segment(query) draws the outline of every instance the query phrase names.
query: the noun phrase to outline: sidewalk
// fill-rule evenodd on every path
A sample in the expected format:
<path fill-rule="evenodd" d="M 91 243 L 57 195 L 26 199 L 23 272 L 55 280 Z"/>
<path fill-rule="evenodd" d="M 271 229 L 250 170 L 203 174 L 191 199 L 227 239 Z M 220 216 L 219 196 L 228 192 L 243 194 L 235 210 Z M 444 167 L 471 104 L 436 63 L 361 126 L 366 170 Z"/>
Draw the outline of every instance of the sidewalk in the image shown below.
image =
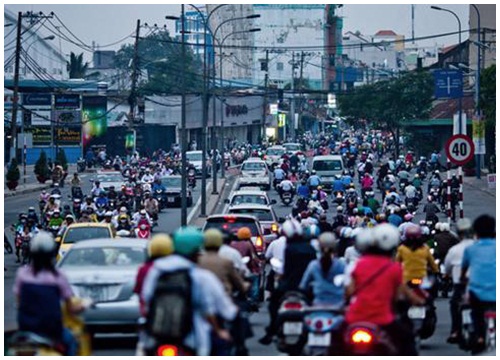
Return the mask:
<path fill-rule="evenodd" d="M 206 190 L 206 215 L 209 216 L 213 214 L 220 202 L 220 200 L 224 195 L 226 188 L 226 184 L 229 184 L 227 177 L 224 179 L 218 178 L 217 187 L 218 194 L 212 194 L 212 186 L 208 186 Z M 200 217 L 201 199 L 196 205 L 196 209 L 194 215 L 190 221 L 188 221 L 189 225 L 199 228 L 202 228 L 206 221 L 206 217 Z"/>
<path fill-rule="evenodd" d="M 481 179 L 477 179 L 475 176 L 467 177 L 464 176 L 463 179 L 464 184 L 466 184 L 493 197 L 496 197 L 496 188 L 490 188 L 488 187 L 487 178 L 487 172 L 483 170 L 481 175 Z"/>

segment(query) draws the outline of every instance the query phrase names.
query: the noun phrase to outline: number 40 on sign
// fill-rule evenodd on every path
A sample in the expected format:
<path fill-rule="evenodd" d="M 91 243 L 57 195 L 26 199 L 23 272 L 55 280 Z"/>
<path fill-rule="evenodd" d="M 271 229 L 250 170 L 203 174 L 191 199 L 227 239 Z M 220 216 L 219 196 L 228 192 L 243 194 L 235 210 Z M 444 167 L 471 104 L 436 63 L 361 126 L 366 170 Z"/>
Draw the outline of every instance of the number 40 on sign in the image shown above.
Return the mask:
<path fill-rule="evenodd" d="M 461 166 L 473 159 L 474 153 L 474 144 L 470 138 L 465 135 L 459 134 L 451 137 L 447 142 L 445 146 L 445 151 L 448 158 L 451 162 L 459 166 Z"/>

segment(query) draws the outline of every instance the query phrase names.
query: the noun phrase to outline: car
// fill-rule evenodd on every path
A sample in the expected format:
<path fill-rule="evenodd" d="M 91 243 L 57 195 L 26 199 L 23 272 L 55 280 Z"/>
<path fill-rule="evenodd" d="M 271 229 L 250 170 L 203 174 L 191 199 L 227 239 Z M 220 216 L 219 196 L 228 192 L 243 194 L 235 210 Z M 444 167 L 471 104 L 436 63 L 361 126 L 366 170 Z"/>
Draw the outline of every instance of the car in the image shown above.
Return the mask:
<path fill-rule="evenodd" d="M 233 205 L 228 208 L 228 214 L 249 215 L 254 216 L 258 219 L 263 231 L 264 235 L 277 234 L 279 230 L 279 224 L 285 220 L 283 219 L 278 219 L 273 209 L 270 205 L 253 204 L 245 203 L 246 204 Z"/>
<path fill-rule="evenodd" d="M 302 152 L 302 147 L 300 143 L 285 143 L 282 145 L 286 150 L 287 154 L 291 155 L 296 154 L 301 162 L 305 157 L 305 155 L 303 151 Z"/>
<path fill-rule="evenodd" d="M 233 192 L 229 199 L 225 199 L 225 203 L 231 205 L 237 205 L 245 203 L 256 204 L 268 205 L 272 204 L 276 204 L 276 200 L 270 200 L 266 192 L 262 191 L 258 188 L 250 188 L 244 187 L 239 190 L 234 192 Z"/>
<path fill-rule="evenodd" d="M 186 154 L 187 161 L 195 167 L 196 172 L 196 176 L 201 177 L 202 175 L 202 151 L 194 150 L 196 151 L 187 151 Z M 206 167 L 206 177 L 211 177 L 212 168 L 210 159 L 207 156 Z"/>
<path fill-rule="evenodd" d="M 282 156 L 286 154 L 286 148 L 282 146 L 273 146 L 268 148 L 264 157 L 264 159 L 269 168 L 273 168 L 273 167 L 281 165 L 282 161 Z"/>
<path fill-rule="evenodd" d="M 99 181 L 101 186 L 104 190 L 108 191 L 111 186 L 114 186 L 116 191 L 120 191 L 121 187 L 125 182 L 125 180 L 120 172 L 114 171 L 101 171 L 96 174 L 96 177 L 90 180 L 92 182 Z"/>
<path fill-rule="evenodd" d="M 59 248 L 57 256 L 57 259 L 63 258 L 70 248 L 76 243 L 89 240 L 101 238 L 114 238 L 113 230 L 110 224 L 103 223 L 84 222 L 86 223 L 76 223 L 69 225 L 62 235 L 55 240 L 59 243 Z"/>
<path fill-rule="evenodd" d="M 338 155 L 324 155 L 313 157 L 312 164 L 312 170 L 315 170 L 317 174 L 321 179 L 321 184 L 326 191 L 331 190 L 335 179 L 335 175 L 341 175 L 344 169 L 344 166 L 342 156 Z"/>
<path fill-rule="evenodd" d="M 57 264 L 58 269 L 67 277 L 75 296 L 82 298 L 91 298 L 95 305 L 83 311 L 83 316 L 86 327 L 90 334 L 99 333 L 124 333 L 128 332 L 135 333 L 137 329 L 137 322 L 140 317 L 139 298 L 133 291 L 138 270 L 147 258 L 147 246 L 148 242 L 141 239 L 113 239 L 106 238 L 83 241 L 75 244 Z"/>
<path fill-rule="evenodd" d="M 257 186 L 265 190 L 270 190 L 271 186 L 269 175 L 269 171 L 266 164 L 263 160 L 256 158 L 251 158 L 243 162 L 241 166 L 241 174 L 238 180 L 238 189 L 244 186 Z"/>
<path fill-rule="evenodd" d="M 162 185 L 166 188 L 166 207 L 181 207 L 181 187 L 182 177 L 177 175 L 171 175 L 167 176 L 161 178 Z M 193 203 L 193 199 L 191 190 L 187 187 L 187 206 L 190 207 Z"/>
<path fill-rule="evenodd" d="M 241 227 L 248 227 L 250 230 L 252 235 L 251 239 L 259 256 L 263 256 L 265 254 L 266 244 L 276 239 L 276 235 L 272 234 L 268 235 L 264 235 L 261 224 L 255 216 L 230 214 L 215 214 L 217 215 L 212 215 L 207 218 L 202 230 L 205 231 L 209 229 L 214 228 L 231 233 L 236 234 Z"/>

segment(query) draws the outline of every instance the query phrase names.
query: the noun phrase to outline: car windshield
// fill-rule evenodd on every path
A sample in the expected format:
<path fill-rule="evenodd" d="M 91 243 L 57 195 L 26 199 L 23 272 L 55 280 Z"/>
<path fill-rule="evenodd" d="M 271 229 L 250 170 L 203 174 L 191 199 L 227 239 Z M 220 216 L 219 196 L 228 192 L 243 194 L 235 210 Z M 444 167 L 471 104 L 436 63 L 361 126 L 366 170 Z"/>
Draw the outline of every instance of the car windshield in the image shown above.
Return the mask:
<path fill-rule="evenodd" d="M 284 155 L 285 154 L 285 150 L 283 149 L 268 149 L 267 151 L 267 155 L 280 156 Z"/>
<path fill-rule="evenodd" d="M 342 170 L 342 164 L 340 160 L 318 160 L 313 162 L 313 170 L 320 171 L 329 171 Z"/>
<path fill-rule="evenodd" d="M 261 195 L 253 195 L 247 194 L 249 195 L 237 195 L 233 196 L 231 203 L 232 205 L 236 205 L 244 203 L 258 204 L 267 205 L 267 200 L 265 196 Z"/>
<path fill-rule="evenodd" d="M 284 144 L 283 146 L 285 147 L 287 151 L 299 151 L 300 149 L 300 145 L 296 144 Z"/>
<path fill-rule="evenodd" d="M 202 161 L 202 154 L 200 153 L 191 153 L 186 155 L 188 161 Z"/>
<path fill-rule="evenodd" d="M 260 209 L 231 209 L 230 212 L 231 214 L 235 214 L 250 215 L 254 216 L 260 221 L 274 221 L 272 214 L 270 210 Z"/>
<path fill-rule="evenodd" d="M 265 170 L 265 164 L 261 162 L 247 162 L 243 164 L 241 170 L 244 171 L 261 171 Z"/>
<path fill-rule="evenodd" d="M 98 239 L 103 238 L 107 238 L 111 237 L 110 230 L 106 227 L 81 227 L 77 228 L 72 228 L 68 229 L 64 237 L 64 243 L 67 244 L 75 243 L 84 240 Z"/>
<path fill-rule="evenodd" d="M 123 182 L 124 180 L 121 174 L 100 174 L 98 175 L 97 176 L 97 180 L 101 182 L 101 183 L 106 182 Z"/>
<path fill-rule="evenodd" d="M 164 177 L 160 180 L 162 181 L 162 185 L 166 187 L 167 189 L 172 188 L 181 188 L 181 177 Z"/>
<path fill-rule="evenodd" d="M 222 218 L 216 218 L 207 220 L 204 230 L 207 230 L 213 228 L 218 229 L 222 231 L 227 231 L 231 233 L 236 234 L 239 229 L 243 227 L 247 227 L 250 229 L 252 236 L 256 236 L 260 235 L 259 228 L 258 230 L 257 224 L 254 220 L 250 219 L 243 219 L 220 217 Z"/>
<path fill-rule="evenodd" d="M 61 262 L 60 267 L 64 268 L 76 266 L 121 266 L 140 265 L 145 261 L 147 256 L 145 248 L 141 247 L 90 247 L 92 248 L 71 249 L 66 255 Z"/>

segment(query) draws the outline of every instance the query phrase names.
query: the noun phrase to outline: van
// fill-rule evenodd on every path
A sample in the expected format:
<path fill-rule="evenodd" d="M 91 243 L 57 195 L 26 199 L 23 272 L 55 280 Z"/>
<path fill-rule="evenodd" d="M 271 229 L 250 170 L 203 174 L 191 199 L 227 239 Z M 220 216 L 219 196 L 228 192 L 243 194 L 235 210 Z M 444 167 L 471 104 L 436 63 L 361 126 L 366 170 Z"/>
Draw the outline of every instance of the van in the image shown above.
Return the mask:
<path fill-rule="evenodd" d="M 315 170 L 317 174 L 321 179 L 321 184 L 324 190 L 331 190 L 333 183 L 335 179 L 335 175 L 342 175 L 344 170 L 344 166 L 342 156 L 338 155 L 325 155 L 323 156 L 315 156 L 312 161 L 312 170 Z"/>

